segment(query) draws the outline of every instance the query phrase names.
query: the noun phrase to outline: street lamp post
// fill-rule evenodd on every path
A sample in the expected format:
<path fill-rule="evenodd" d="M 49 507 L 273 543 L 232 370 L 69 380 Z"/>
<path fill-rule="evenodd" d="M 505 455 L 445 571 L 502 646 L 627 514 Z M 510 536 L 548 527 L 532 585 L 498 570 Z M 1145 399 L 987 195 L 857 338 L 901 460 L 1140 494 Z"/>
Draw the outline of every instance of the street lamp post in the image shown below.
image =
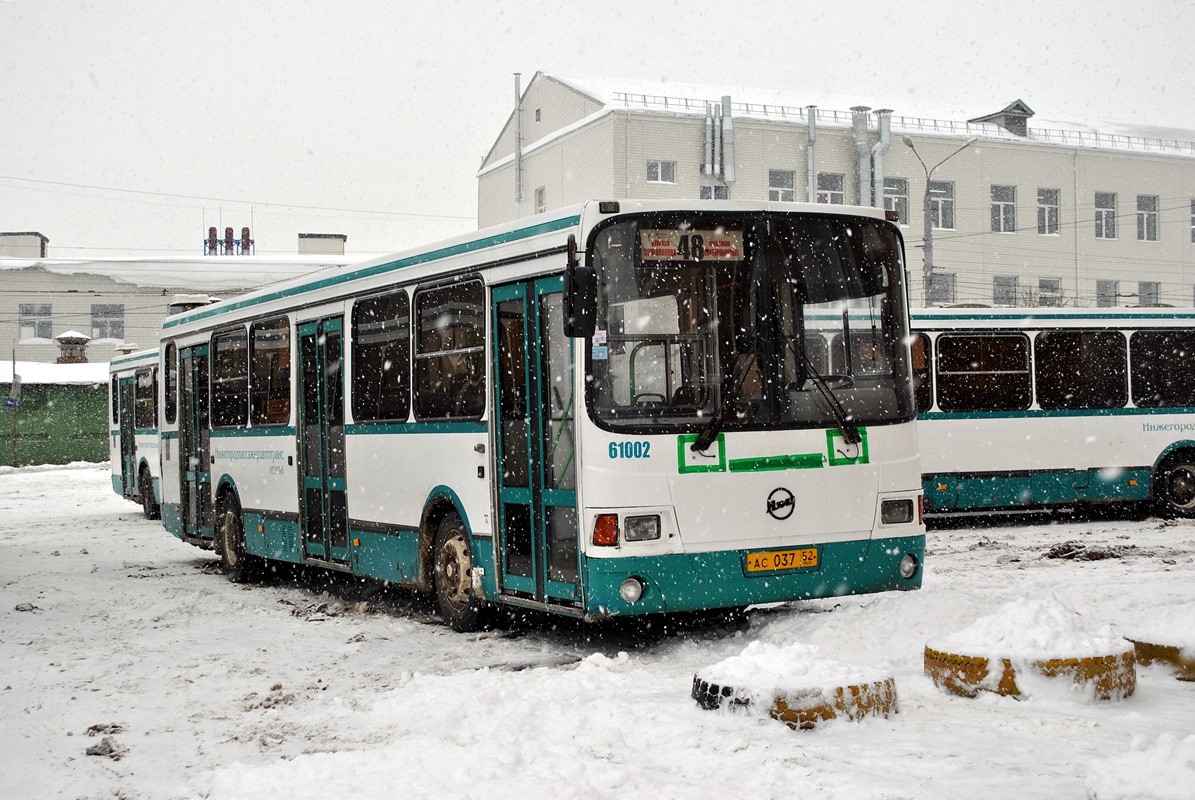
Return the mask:
<path fill-rule="evenodd" d="M 925 187 L 923 199 L 923 243 L 924 251 L 923 274 L 923 305 L 928 306 L 934 271 L 933 252 L 933 228 L 931 216 L 931 198 L 930 185 L 932 174 L 937 168 L 974 143 L 976 138 L 970 138 L 964 144 L 931 167 L 927 166 L 916 149 L 910 136 L 904 135 L 903 140 L 904 144 L 913 152 L 925 172 Z"/>

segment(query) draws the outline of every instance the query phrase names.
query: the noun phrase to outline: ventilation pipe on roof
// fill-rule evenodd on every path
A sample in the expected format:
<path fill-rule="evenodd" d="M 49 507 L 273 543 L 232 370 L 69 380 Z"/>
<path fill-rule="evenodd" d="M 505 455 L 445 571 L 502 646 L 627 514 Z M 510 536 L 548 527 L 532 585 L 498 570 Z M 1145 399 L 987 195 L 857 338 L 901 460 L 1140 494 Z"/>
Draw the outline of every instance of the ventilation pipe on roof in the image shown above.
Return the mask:
<path fill-rule="evenodd" d="M 522 123 L 520 73 L 514 73 L 515 83 L 515 132 L 514 155 L 514 180 L 515 202 L 521 203 L 523 199 L 521 165 L 522 155 Z"/>
<path fill-rule="evenodd" d="M 807 198 L 810 203 L 816 202 L 815 148 L 816 136 L 816 121 L 817 105 L 808 105 L 806 108 L 807 112 L 808 128 L 807 159 Z"/>
<path fill-rule="evenodd" d="M 715 173 L 714 170 L 714 151 L 715 143 L 713 107 L 707 101 L 704 135 L 704 144 L 702 170 L 702 174 L 707 177 L 713 177 Z"/>
<path fill-rule="evenodd" d="M 873 205 L 881 209 L 884 205 L 884 156 L 890 148 L 890 121 L 891 109 L 881 109 L 876 111 L 879 140 L 872 148 L 873 196 Z"/>
<path fill-rule="evenodd" d="M 721 178 L 722 174 L 722 138 L 721 107 L 717 105 L 713 106 L 711 149 L 711 175 L 716 178 Z"/>
<path fill-rule="evenodd" d="M 735 182 L 735 166 L 733 132 L 731 109 L 731 99 L 730 95 L 723 95 L 722 103 L 722 180 L 728 187 Z"/>
<path fill-rule="evenodd" d="M 851 108 L 852 116 L 852 129 L 856 150 L 856 185 L 857 189 L 856 200 L 856 205 L 870 205 L 869 199 L 871 179 L 870 160 L 870 151 L 867 128 L 869 107 L 865 106 L 856 106 Z"/>

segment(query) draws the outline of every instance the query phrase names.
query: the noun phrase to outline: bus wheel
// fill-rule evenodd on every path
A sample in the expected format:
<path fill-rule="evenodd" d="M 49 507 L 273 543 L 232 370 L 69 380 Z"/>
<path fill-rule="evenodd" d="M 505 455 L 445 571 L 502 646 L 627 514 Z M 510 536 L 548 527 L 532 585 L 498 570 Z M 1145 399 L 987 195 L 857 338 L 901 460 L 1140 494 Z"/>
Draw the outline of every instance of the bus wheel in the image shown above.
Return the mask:
<path fill-rule="evenodd" d="M 152 480 L 147 469 L 142 469 L 139 478 L 139 499 L 142 507 L 143 515 L 146 519 L 153 520 L 159 519 L 161 515 L 160 505 L 155 501 L 152 484 Z"/>
<path fill-rule="evenodd" d="M 226 501 L 220 505 L 217 535 L 217 547 L 220 555 L 222 570 L 228 579 L 235 583 L 244 583 L 253 580 L 258 559 L 246 553 L 242 517 L 236 501 Z"/>
<path fill-rule="evenodd" d="M 1178 454 L 1166 463 L 1156 472 L 1157 490 L 1155 494 L 1159 513 L 1164 516 L 1195 517 L 1195 459 L 1190 451 Z"/>
<path fill-rule="evenodd" d="M 459 515 L 452 513 L 442 520 L 436 532 L 433 556 L 434 584 L 437 603 L 441 616 L 452 629 L 458 632 L 474 631 L 484 627 L 484 607 L 474 591 L 472 580 L 472 557 L 468 534 Z"/>

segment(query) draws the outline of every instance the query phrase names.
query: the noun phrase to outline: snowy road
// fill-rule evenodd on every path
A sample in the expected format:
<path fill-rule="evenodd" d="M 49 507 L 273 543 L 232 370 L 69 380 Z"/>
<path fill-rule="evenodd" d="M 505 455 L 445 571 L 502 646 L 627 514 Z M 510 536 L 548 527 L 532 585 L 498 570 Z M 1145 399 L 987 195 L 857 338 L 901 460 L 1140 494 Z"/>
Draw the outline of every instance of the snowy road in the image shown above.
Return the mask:
<path fill-rule="evenodd" d="M 922 650 L 929 639 L 964 628 L 1005 602 L 1053 594 L 1097 628 L 1111 624 L 1122 634 L 1163 629 L 1195 641 L 1195 523 L 1151 520 L 932 530 L 923 591 L 803 603 L 751 613 L 745 626 L 706 627 L 651 643 L 617 633 L 600 638 L 586 625 L 454 635 L 420 603 L 341 581 L 326 594 L 311 583 L 235 587 L 217 574 L 215 557 L 179 542 L 111 492 L 106 467 L 80 465 L 69 469 L 0 470 L 0 711 L 4 722 L 0 798 L 329 798 L 342 797 L 595 798 L 646 790 L 655 798 L 1028 798 L 1195 797 L 1195 683 L 1178 682 L 1162 667 L 1139 668 L 1137 693 L 1123 702 L 1095 702 L 1065 691 L 1039 691 L 1020 701 L 988 694 L 971 700 L 944 694 L 922 672 Z M 752 641 L 812 644 L 836 660 L 887 671 L 896 678 L 900 714 L 796 732 L 756 714 L 701 711 L 688 695 L 695 671 L 742 651 Z M 1095 562 L 1042 557 L 1051 545 L 1072 540 L 1121 555 Z M 107 735 L 120 757 L 85 755 Z M 91 737 L 91 726 L 115 726 Z"/>

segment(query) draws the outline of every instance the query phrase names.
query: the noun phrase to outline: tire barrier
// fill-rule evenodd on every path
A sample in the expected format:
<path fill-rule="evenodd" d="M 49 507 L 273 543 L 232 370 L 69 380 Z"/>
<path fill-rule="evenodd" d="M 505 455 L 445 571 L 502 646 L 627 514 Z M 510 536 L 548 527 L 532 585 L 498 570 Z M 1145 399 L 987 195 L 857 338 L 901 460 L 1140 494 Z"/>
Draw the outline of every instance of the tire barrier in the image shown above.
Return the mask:
<path fill-rule="evenodd" d="M 1188 648 L 1134 639 L 1130 639 L 1134 646 L 1135 657 L 1138 664 L 1147 665 L 1159 662 L 1168 664 L 1174 668 L 1174 677 L 1182 681 L 1190 681 L 1195 682 L 1195 651 Z"/>
<path fill-rule="evenodd" d="M 996 659 L 997 665 L 992 668 L 989 658 L 941 651 L 926 645 L 924 655 L 924 671 L 938 687 L 964 697 L 974 697 L 981 691 L 989 691 L 1000 695 L 1018 697 L 1023 693 L 1017 683 L 1017 673 L 1031 672 L 1041 677 L 1067 679 L 1077 685 L 1090 687 L 1095 697 L 1101 700 L 1120 700 L 1132 695 L 1136 687 L 1136 675 L 1134 649 L 1127 649 L 1119 653 L 1082 657 L 1047 659 Z"/>
<path fill-rule="evenodd" d="M 723 685 L 709 681 L 698 674 L 694 676 L 691 695 L 703 709 L 759 707 L 767 703 L 767 715 L 795 730 L 809 730 L 824 722 L 839 718 L 855 721 L 874 716 L 886 717 L 897 712 L 897 695 L 894 677 L 886 676 L 877 680 L 829 688 L 798 688 L 777 691 L 773 689 L 765 692 L 748 688 Z"/>

